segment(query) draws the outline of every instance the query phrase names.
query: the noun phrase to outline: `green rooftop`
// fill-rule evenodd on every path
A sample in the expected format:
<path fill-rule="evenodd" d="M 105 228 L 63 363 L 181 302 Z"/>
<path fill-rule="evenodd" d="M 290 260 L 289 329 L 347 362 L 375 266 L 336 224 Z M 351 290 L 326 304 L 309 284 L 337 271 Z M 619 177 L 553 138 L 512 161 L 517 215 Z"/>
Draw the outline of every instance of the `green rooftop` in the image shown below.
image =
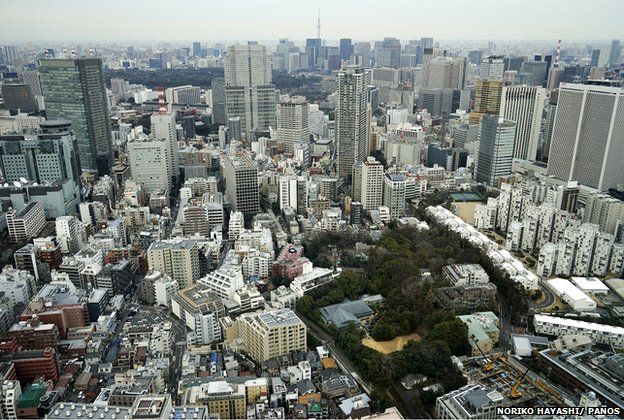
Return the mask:
<path fill-rule="evenodd" d="M 17 402 L 17 408 L 30 408 L 38 406 L 41 398 L 48 390 L 48 384 L 44 382 L 43 383 L 33 383 L 27 387 L 19 398 Z"/>
<path fill-rule="evenodd" d="M 478 193 L 474 192 L 454 192 L 449 194 L 453 202 L 480 202 L 485 201 L 485 197 Z"/>

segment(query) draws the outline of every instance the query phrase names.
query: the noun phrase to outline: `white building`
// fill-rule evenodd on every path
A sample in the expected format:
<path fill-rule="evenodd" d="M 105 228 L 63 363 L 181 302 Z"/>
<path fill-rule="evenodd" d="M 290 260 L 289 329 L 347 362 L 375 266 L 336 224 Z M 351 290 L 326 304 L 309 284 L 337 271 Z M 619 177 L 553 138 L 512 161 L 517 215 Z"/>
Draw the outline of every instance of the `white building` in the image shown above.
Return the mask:
<path fill-rule="evenodd" d="M 526 86 L 504 86 L 502 91 L 500 110 L 500 116 L 508 120 L 515 121 L 517 125 L 514 150 L 514 158 L 533 161 L 536 159 L 542 119 L 542 115 L 547 95 L 546 89 L 535 86 Z"/>
<path fill-rule="evenodd" d="M 150 271 L 145 276 L 145 281 L 154 285 L 154 295 L 156 304 L 168 307 L 171 307 L 171 300 L 179 290 L 178 283 L 169 276 L 158 271 Z"/>
<path fill-rule="evenodd" d="M 297 295 L 301 297 L 306 293 L 333 280 L 333 272 L 329 269 L 319 267 L 315 267 L 308 271 L 304 267 L 304 272 L 298 276 L 291 282 L 290 287 Z"/>
<path fill-rule="evenodd" d="M 73 216 L 62 216 L 57 218 L 55 222 L 56 236 L 63 253 L 76 254 L 84 245 L 86 234 L 84 224 L 75 217 Z"/>
<path fill-rule="evenodd" d="M 374 158 L 370 156 L 364 160 L 361 169 L 361 202 L 364 210 L 368 210 L 375 209 L 382 205 L 383 197 L 384 171 L 383 165 Z"/>
<path fill-rule="evenodd" d="M 17 419 L 17 402 L 22 394 L 20 383 L 16 380 L 5 380 L 0 385 L 0 418 L 7 419 Z"/>
<path fill-rule="evenodd" d="M 197 344 L 209 344 L 222 339 L 222 334 L 219 319 L 225 315 L 225 310 L 221 299 L 198 284 L 180 290 L 174 297 L 171 302 L 171 310 L 173 314 L 185 324 L 187 328 L 193 331 L 194 341 Z"/>
<path fill-rule="evenodd" d="M 254 214 L 259 212 L 259 196 L 258 169 L 254 161 L 245 155 L 241 156 L 227 155 L 224 161 L 226 184 L 226 194 L 232 206 L 232 210 L 241 212 L 244 214 Z"/>
<path fill-rule="evenodd" d="M 403 216 L 405 211 L 405 203 L 406 199 L 405 195 L 406 189 L 406 177 L 402 174 L 397 174 L 389 173 L 384 177 L 383 204 L 390 209 L 390 218 L 393 220 L 397 219 Z"/>
<path fill-rule="evenodd" d="M 34 294 L 36 290 L 36 282 L 34 277 L 26 271 L 12 268 L 9 264 L 2 269 L 0 276 L 0 292 L 5 294 L 3 295 L 7 297 L 12 309 L 18 306 L 24 307 L 29 304 L 30 299 Z"/>
<path fill-rule="evenodd" d="M 443 273 L 450 282 L 452 286 L 463 286 L 487 284 L 489 281 L 489 277 L 485 270 L 478 264 L 456 264 L 443 267 Z"/>
<path fill-rule="evenodd" d="M 144 138 L 129 141 L 127 145 L 132 177 L 134 181 L 143 185 L 147 193 L 158 192 L 168 194 L 172 186 L 173 168 L 171 142 L 167 139 Z"/>
<path fill-rule="evenodd" d="M 201 88 L 197 86 L 185 85 L 175 87 L 167 88 L 165 92 L 166 96 L 166 99 L 170 106 L 174 104 L 182 104 L 186 105 L 201 104 L 200 96 L 201 98 Z"/>
<path fill-rule="evenodd" d="M 229 224 L 228 231 L 228 236 L 230 240 L 237 240 L 239 235 L 244 229 L 244 216 L 242 212 L 238 212 L 232 211 L 230 214 Z"/>
<path fill-rule="evenodd" d="M 199 279 L 198 283 L 204 286 L 206 290 L 222 298 L 232 299 L 236 291 L 244 286 L 244 279 L 241 266 L 236 266 L 224 265 L 218 269 Z"/>
<path fill-rule="evenodd" d="M 482 229 L 493 230 L 496 226 L 497 208 L 495 205 L 491 205 L 476 205 L 474 212 L 474 226 L 478 229 Z"/>
<path fill-rule="evenodd" d="M 609 288 L 599 279 L 595 277 L 572 277 L 571 282 L 583 292 L 589 295 L 594 296 L 605 296 L 609 293 Z"/>
<path fill-rule="evenodd" d="M 44 206 L 41 202 L 31 202 L 18 211 L 11 209 L 6 213 L 6 220 L 9 236 L 12 242 L 22 243 L 28 241 L 39 234 L 45 225 L 46 220 Z"/>
<path fill-rule="evenodd" d="M 568 280 L 557 278 L 555 279 L 547 280 L 546 283 L 553 292 L 574 310 L 578 312 L 588 311 L 592 311 L 596 309 L 596 303 L 582 291 Z"/>
<path fill-rule="evenodd" d="M 548 315 L 536 314 L 534 317 L 534 326 L 536 333 L 560 337 L 566 335 L 582 335 L 590 337 L 595 343 L 600 344 L 610 345 L 617 349 L 624 349 L 624 328 L 601 324 L 593 323 L 567 318 L 556 317 Z"/>
<path fill-rule="evenodd" d="M 536 270 L 537 274 L 543 277 L 549 277 L 555 273 L 556 261 L 557 263 L 558 247 L 554 244 L 549 242 L 541 247 L 538 259 L 537 269 Z"/>

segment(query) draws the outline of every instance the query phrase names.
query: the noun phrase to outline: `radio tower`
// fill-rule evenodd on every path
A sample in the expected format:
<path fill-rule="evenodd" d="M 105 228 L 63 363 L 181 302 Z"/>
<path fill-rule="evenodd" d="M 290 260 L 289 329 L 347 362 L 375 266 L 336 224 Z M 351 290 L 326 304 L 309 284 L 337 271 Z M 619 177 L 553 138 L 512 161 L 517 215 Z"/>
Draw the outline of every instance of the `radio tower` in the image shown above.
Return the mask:
<path fill-rule="evenodd" d="M 321 8 L 317 9 L 317 39 L 321 39 L 321 32 L 320 15 L 320 9 Z"/>
<path fill-rule="evenodd" d="M 160 85 L 157 90 L 159 94 L 158 96 L 159 112 L 159 113 L 163 114 L 167 112 L 167 106 L 165 101 L 164 88 Z"/>

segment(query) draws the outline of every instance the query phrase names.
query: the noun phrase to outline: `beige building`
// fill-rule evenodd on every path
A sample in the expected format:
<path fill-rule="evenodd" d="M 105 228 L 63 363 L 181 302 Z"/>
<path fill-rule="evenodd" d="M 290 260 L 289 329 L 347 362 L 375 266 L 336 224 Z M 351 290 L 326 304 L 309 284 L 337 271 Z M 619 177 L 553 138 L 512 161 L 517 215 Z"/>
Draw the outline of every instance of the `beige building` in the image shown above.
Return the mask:
<path fill-rule="evenodd" d="M 241 384 L 231 384 L 225 381 L 215 381 L 188 388 L 183 397 L 183 405 L 202 406 L 207 407 L 207 411 L 212 414 L 218 414 L 219 418 L 226 419 L 246 418 L 246 387 Z"/>
<path fill-rule="evenodd" d="M 287 354 L 294 350 L 305 350 L 307 346 L 306 326 L 291 309 L 281 309 L 243 314 L 237 319 L 239 338 L 242 338 L 246 346 L 247 353 L 256 361 L 261 363 L 271 358 Z"/>
<path fill-rule="evenodd" d="M 151 244 L 147 252 L 149 269 L 159 271 L 168 275 L 177 282 L 180 288 L 184 288 L 194 284 L 200 276 L 199 257 L 197 241 L 185 239 L 186 240 L 170 240 L 155 242 Z"/>

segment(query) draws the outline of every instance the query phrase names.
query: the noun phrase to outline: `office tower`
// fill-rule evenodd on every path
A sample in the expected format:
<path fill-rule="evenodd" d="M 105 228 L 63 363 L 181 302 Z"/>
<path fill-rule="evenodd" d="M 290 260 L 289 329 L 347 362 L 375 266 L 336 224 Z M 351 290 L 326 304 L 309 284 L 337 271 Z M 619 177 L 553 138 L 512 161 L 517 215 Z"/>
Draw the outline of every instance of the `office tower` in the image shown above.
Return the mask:
<path fill-rule="evenodd" d="M 621 41 L 616 39 L 612 41 L 609 54 L 608 65 L 612 66 L 616 64 L 620 64 L 620 59 L 622 52 L 622 50 Z"/>
<path fill-rule="evenodd" d="M 345 38 L 339 40 L 339 49 L 340 59 L 346 61 L 350 60 L 351 56 L 352 55 L 354 51 L 354 47 L 351 41 L 351 39 Z"/>
<path fill-rule="evenodd" d="M 590 66 L 593 67 L 597 67 L 599 66 L 601 51 L 600 49 L 593 49 L 591 52 Z"/>
<path fill-rule="evenodd" d="M 389 173 L 384 177 L 383 198 L 383 205 L 389 208 L 390 212 L 390 216 L 392 220 L 395 220 L 402 217 L 405 211 L 405 205 L 406 179 L 405 174 Z"/>
<path fill-rule="evenodd" d="M 527 57 L 521 56 L 516 56 L 514 57 L 506 57 L 502 60 L 504 60 L 504 70 L 507 71 L 513 71 L 520 72 L 521 67 L 523 62 L 527 61 Z"/>
<path fill-rule="evenodd" d="M 265 47 L 251 42 L 246 45 L 234 45 L 229 47 L 228 54 L 225 61 L 225 108 L 227 117 L 239 116 L 241 120 L 241 128 L 244 133 L 249 134 L 255 131 L 267 131 L 269 127 L 275 127 L 275 107 L 276 97 L 275 86 L 271 84 L 272 78 L 270 57 L 267 56 Z"/>
<path fill-rule="evenodd" d="M 30 88 L 32 95 L 36 97 L 42 95 L 41 86 L 39 78 L 39 73 L 35 70 L 28 70 L 20 73 L 20 76 L 24 83 L 28 84 Z"/>
<path fill-rule="evenodd" d="M 197 86 L 186 85 L 168 88 L 167 88 L 165 92 L 167 101 L 170 106 L 174 104 L 184 104 L 182 105 L 201 104 L 200 96 L 201 98 L 201 88 Z"/>
<path fill-rule="evenodd" d="M 367 113 L 367 74 L 363 69 L 348 67 L 338 73 L 337 102 L 335 122 L 335 139 L 337 147 L 338 176 L 348 181 L 351 176 L 352 169 L 354 164 L 364 159 L 366 149 L 368 124 Z"/>
<path fill-rule="evenodd" d="M 505 64 L 503 56 L 497 56 L 491 55 L 482 59 L 480 66 L 480 80 L 498 80 L 502 79 L 504 74 L 505 68 Z"/>
<path fill-rule="evenodd" d="M 39 61 L 39 68 L 42 92 L 45 98 L 46 114 L 49 119 L 65 119 L 70 120 L 78 141 L 78 152 L 81 169 L 85 171 L 96 171 L 100 175 L 109 174 L 113 163 L 112 144 L 112 138 L 107 97 L 102 64 L 102 60 L 98 58 L 80 58 L 72 60 L 60 59 L 44 59 Z"/>
<path fill-rule="evenodd" d="M 241 120 L 239 116 L 236 116 L 227 118 L 227 138 L 228 142 L 237 141 L 241 141 L 242 137 Z"/>
<path fill-rule="evenodd" d="M 478 124 L 480 119 L 483 114 L 494 114 L 498 115 L 500 112 L 500 105 L 504 83 L 499 80 L 481 80 L 476 83 L 474 108 L 470 115 L 470 124 Z"/>
<path fill-rule="evenodd" d="M 362 162 L 361 171 L 361 185 L 360 187 L 361 195 L 359 200 L 362 204 L 364 210 L 372 210 L 382 205 L 383 199 L 384 166 L 373 157 L 369 156 Z"/>
<path fill-rule="evenodd" d="M 147 250 L 148 265 L 150 270 L 163 272 L 177 282 L 180 288 L 185 288 L 194 284 L 200 278 L 200 268 L 199 253 L 197 241 L 186 239 L 175 239 L 165 241 L 153 242 Z"/>
<path fill-rule="evenodd" d="M 369 42 L 359 42 L 354 45 L 354 50 L 353 55 L 360 57 L 358 62 L 351 63 L 357 65 L 363 67 L 369 67 L 371 63 L 371 46 Z"/>
<path fill-rule="evenodd" d="M 24 83 L 4 83 L 1 88 L 1 92 L 4 103 L 4 109 L 5 109 L 13 113 L 21 112 L 26 113 L 34 113 L 37 109 L 35 99 L 28 84 Z"/>
<path fill-rule="evenodd" d="M 560 84 L 564 81 L 565 73 L 564 67 L 559 66 L 559 64 L 554 64 L 556 65 L 551 66 L 548 71 L 548 75 L 546 84 L 546 88 L 551 91 L 558 88 Z"/>
<path fill-rule="evenodd" d="M 477 159 L 475 175 L 476 181 L 492 186 L 496 185 L 500 178 L 510 175 L 512 166 L 516 128 L 515 122 L 507 120 L 497 115 L 490 115 L 486 114 L 482 118 L 479 126 Z"/>
<path fill-rule="evenodd" d="M 151 117 L 152 129 L 149 137 L 138 137 L 130 140 L 127 145 L 132 177 L 135 182 L 142 184 L 148 193 L 158 192 L 166 195 L 170 192 L 177 174 L 179 163 L 177 153 L 177 135 L 175 129 L 175 114 L 166 112 L 154 113 Z"/>
<path fill-rule="evenodd" d="M 430 77 L 432 73 L 431 64 L 436 58 L 442 57 L 446 57 L 447 51 L 443 49 L 437 48 L 425 48 L 423 54 L 423 59 L 421 75 L 421 84 L 420 82 L 422 88 L 428 88 L 431 82 Z M 437 67 L 434 71 L 441 71 Z M 449 71 L 449 80 L 450 78 L 450 69 Z"/>
<path fill-rule="evenodd" d="M 284 97 L 279 101 L 277 109 L 277 140 L 283 142 L 285 152 L 292 154 L 294 150 L 294 146 L 300 142 L 310 142 L 310 134 L 308 122 L 308 103 L 305 97 L 301 96 L 294 96 L 292 97 Z"/>
<path fill-rule="evenodd" d="M 502 91 L 500 115 L 506 119 L 516 122 L 516 134 L 514 150 L 514 158 L 534 161 L 537 155 L 543 110 L 546 97 L 546 90 L 540 87 L 530 86 L 505 86 Z"/>
<path fill-rule="evenodd" d="M 71 181 L 76 187 L 80 187 L 80 170 L 77 153 L 77 141 L 69 121 L 50 120 L 40 124 L 40 130 L 38 134 L 0 136 L 0 166 L 6 182 L 15 182 L 23 178 L 40 184 Z"/>
<path fill-rule="evenodd" d="M 226 124 L 225 97 L 225 78 L 216 78 L 211 81 L 212 99 L 213 123 L 220 124 Z"/>
<path fill-rule="evenodd" d="M 200 42 L 193 42 L 192 47 L 192 52 L 194 57 L 199 57 L 202 55 L 202 51 L 201 44 Z"/>
<path fill-rule="evenodd" d="M 226 193 L 232 207 L 233 211 L 241 212 L 245 214 L 254 214 L 259 212 L 259 200 L 258 169 L 256 163 L 246 156 L 241 156 L 227 155 L 224 164 L 225 169 L 226 187 Z"/>
<path fill-rule="evenodd" d="M 611 188 L 618 188 L 624 184 L 624 126 L 624 88 L 595 85 L 584 85 L 563 83 L 560 87 L 548 161 L 548 174 L 562 180 L 575 180 L 587 186 L 605 191 Z"/>
<path fill-rule="evenodd" d="M 420 48 L 417 54 L 417 64 L 422 64 L 423 62 L 424 50 L 429 48 L 433 48 L 434 44 L 434 39 L 430 37 L 422 37 L 419 42 Z"/>
<path fill-rule="evenodd" d="M 548 61 L 527 61 L 522 64 L 520 71 L 521 74 L 526 74 L 530 75 L 530 85 L 535 86 L 543 86 L 547 78 L 548 72 Z"/>
<path fill-rule="evenodd" d="M 382 41 L 375 43 L 375 55 L 376 65 L 390 67 L 399 67 L 401 50 L 400 40 L 392 37 L 387 37 Z"/>
<path fill-rule="evenodd" d="M 611 234 L 617 233 L 616 230 L 618 221 L 624 220 L 624 202 L 608 195 L 603 193 L 591 193 L 586 199 L 586 205 L 583 217 L 583 222 L 591 223 L 599 225 L 601 231 Z"/>
<path fill-rule="evenodd" d="M 236 319 L 239 335 L 247 345 L 247 350 L 251 358 L 259 364 L 269 359 L 289 354 L 293 351 L 306 349 L 306 326 L 291 309 L 267 310 L 260 312 L 255 312 L 242 314 Z"/>
<path fill-rule="evenodd" d="M 558 91 L 550 93 L 549 101 L 545 108 L 545 115 L 543 123 L 542 130 L 540 137 L 540 144 L 538 150 L 537 160 L 544 163 L 548 162 L 550 148 L 554 124 L 557 107 Z"/>
<path fill-rule="evenodd" d="M 315 38 L 311 39 L 306 39 L 306 44 L 305 51 L 309 59 L 309 67 L 318 67 L 319 63 L 320 54 L 321 48 L 321 39 Z"/>
<path fill-rule="evenodd" d="M 422 85 L 423 88 L 436 89 L 462 89 L 465 87 L 466 69 L 466 58 L 453 58 L 440 56 L 431 60 L 427 73 L 427 86 Z"/>
<path fill-rule="evenodd" d="M 480 65 L 482 62 L 483 54 L 483 50 L 472 50 L 468 52 L 468 56 L 467 57 L 470 64 Z"/>

